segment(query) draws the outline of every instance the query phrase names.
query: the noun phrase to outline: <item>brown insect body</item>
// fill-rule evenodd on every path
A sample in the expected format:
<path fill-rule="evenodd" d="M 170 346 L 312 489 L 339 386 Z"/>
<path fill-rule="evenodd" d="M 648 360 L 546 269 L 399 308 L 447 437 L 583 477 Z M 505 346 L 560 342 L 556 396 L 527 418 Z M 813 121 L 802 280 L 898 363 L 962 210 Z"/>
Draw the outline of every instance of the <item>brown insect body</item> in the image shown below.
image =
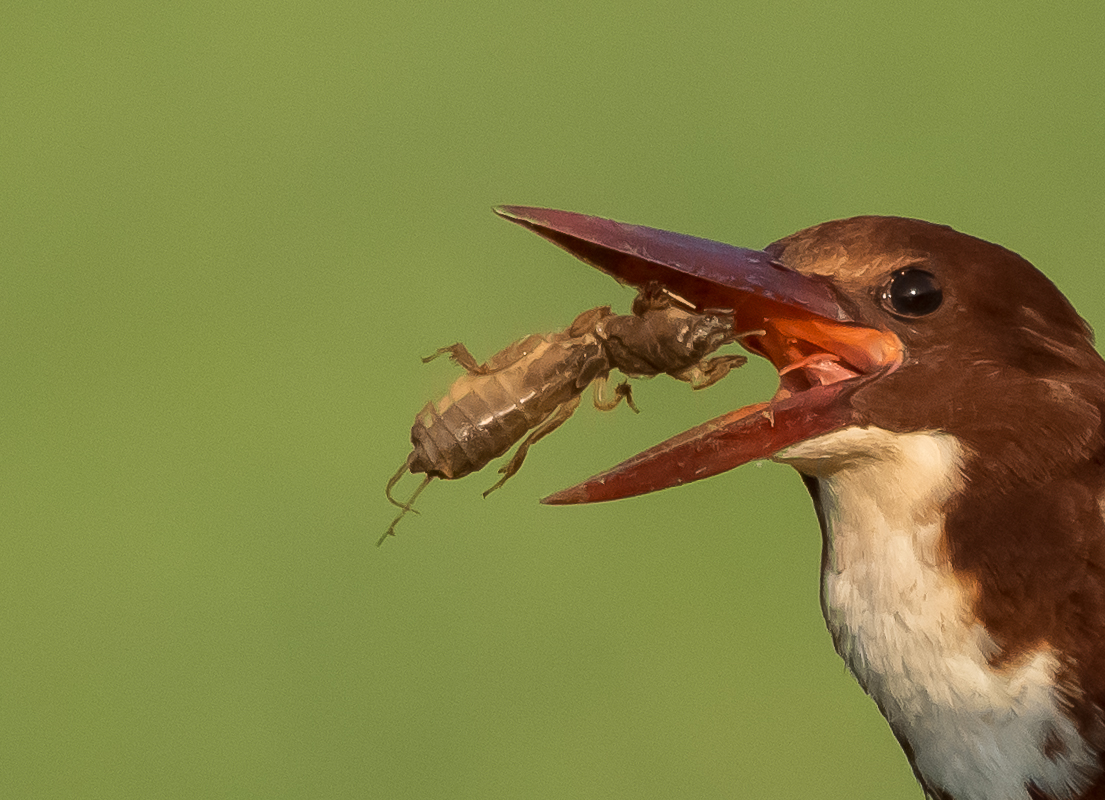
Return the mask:
<path fill-rule="evenodd" d="M 411 432 L 412 453 L 387 486 L 388 499 L 403 510 L 379 540 L 383 542 L 432 478 L 457 479 L 478 471 L 522 440 L 517 452 L 499 472 L 504 476 L 483 494 L 490 494 L 519 470 L 530 446 L 560 426 L 574 413 L 587 386 L 596 383 L 595 406 L 606 411 L 614 408 L 623 397 L 636 412 L 628 382 L 618 386 L 611 401 L 601 398 L 601 390 L 613 368 L 631 377 L 646 377 L 666 373 L 699 389 L 711 385 L 747 360 L 743 356 L 727 355 L 706 359 L 714 350 L 737 339 L 730 315 L 699 314 L 676 305 L 670 296 L 657 287 L 649 287 L 635 298 L 632 315 L 615 315 L 607 305 L 584 311 L 564 332 L 528 336 L 509 346 L 479 365 L 462 343 L 442 348 L 423 362 L 447 354 L 466 371 L 435 406 L 431 401 L 417 416 Z M 390 491 L 407 471 L 427 476 L 406 504 L 393 500 Z"/>
<path fill-rule="evenodd" d="M 576 336 L 579 321 L 590 322 L 600 311 L 609 314 L 609 308 L 599 308 L 583 313 L 566 332 L 530 336 L 509 346 L 481 365 L 477 365 L 462 344 L 442 349 L 467 370 L 436 405 L 429 402 L 417 418 L 410 434 L 414 448 L 408 470 L 447 479 L 460 478 L 479 470 L 506 452 L 527 433 L 549 418 L 560 405 L 576 400 L 593 381 L 609 373 L 610 366 L 602 347 L 592 331 Z"/>
<path fill-rule="evenodd" d="M 730 369 L 742 365 L 747 360 L 741 356 L 721 356 L 706 360 L 706 356 L 740 337 L 733 332 L 732 316 L 698 314 L 673 304 L 668 295 L 654 289 L 640 293 L 634 302 L 631 315 L 611 315 L 599 321 L 595 334 L 603 341 L 611 366 L 631 377 L 646 377 L 665 374 L 690 383 L 694 389 L 706 388 L 724 377 Z"/>

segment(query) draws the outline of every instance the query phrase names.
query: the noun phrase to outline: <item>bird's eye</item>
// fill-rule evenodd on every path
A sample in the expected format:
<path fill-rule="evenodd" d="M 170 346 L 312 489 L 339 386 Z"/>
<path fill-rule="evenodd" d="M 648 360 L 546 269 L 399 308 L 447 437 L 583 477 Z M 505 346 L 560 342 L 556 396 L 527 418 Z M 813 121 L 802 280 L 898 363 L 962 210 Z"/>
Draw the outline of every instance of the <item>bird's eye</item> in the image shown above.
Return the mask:
<path fill-rule="evenodd" d="M 916 268 L 906 268 L 894 272 L 884 290 L 882 299 L 887 308 L 896 314 L 912 317 L 921 317 L 936 311 L 942 303 L 943 293 L 935 276 L 924 270 Z"/>

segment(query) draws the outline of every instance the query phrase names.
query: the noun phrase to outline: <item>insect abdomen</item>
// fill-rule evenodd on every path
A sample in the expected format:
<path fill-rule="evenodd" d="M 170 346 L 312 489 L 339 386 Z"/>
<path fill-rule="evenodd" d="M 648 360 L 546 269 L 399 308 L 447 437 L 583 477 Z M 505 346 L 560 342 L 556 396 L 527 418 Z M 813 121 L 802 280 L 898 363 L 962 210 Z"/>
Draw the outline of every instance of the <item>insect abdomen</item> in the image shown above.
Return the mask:
<path fill-rule="evenodd" d="M 533 351 L 509 366 L 487 374 L 469 374 L 457 381 L 436 407 L 430 402 L 419 415 L 410 433 L 414 449 L 409 470 L 448 479 L 460 478 L 479 470 L 506 452 L 530 430 L 538 425 L 563 403 L 578 395 L 598 376 L 609 369 L 601 347 L 596 343 L 581 344 L 577 341 L 566 343 L 544 341 Z"/>

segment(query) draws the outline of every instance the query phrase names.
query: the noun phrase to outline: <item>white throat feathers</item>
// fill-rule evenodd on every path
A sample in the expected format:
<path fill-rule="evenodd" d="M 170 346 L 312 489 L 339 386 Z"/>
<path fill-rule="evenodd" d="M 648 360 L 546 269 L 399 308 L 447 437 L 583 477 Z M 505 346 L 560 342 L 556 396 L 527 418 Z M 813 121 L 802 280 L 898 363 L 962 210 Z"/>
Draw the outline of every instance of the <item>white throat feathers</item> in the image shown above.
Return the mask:
<path fill-rule="evenodd" d="M 873 427 L 851 427 L 794 445 L 774 457 L 818 481 L 826 537 L 821 590 L 823 612 L 836 649 L 863 688 L 875 700 L 896 735 L 911 749 L 915 770 L 930 792 L 941 792 L 958 800 L 1029 800 L 1029 785 L 1059 800 L 1073 797 L 1090 784 L 1098 771 L 1097 757 L 1064 710 L 1067 700 L 1056 680 L 1060 662 L 1048 646 L 996 668 L 989 663 L 999 648 L 972 612 L 972 587 L 954 573 L 947 554 L 943 527 L 945 503 L 965 488 L 961 447 L 953 436 L 936 432 L 899 434 Z"/>

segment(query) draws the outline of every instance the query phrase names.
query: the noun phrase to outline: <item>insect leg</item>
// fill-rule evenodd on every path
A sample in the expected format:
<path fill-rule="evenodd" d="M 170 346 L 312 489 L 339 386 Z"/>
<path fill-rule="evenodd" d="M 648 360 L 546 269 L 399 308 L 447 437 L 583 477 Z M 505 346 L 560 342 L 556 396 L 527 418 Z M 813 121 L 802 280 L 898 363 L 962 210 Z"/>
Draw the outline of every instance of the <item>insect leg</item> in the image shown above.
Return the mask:
<path fill-rule="evenodd" d="M 632 396 L 632 387 L 628 381 L 624 381 L 615 387 L 613 400 L 604 399 L 604 391 L 607 384 L 607 377 L 596 379 L 594 386 L 594 404 L 597 409 L 604 411 L 610 411 L 617 407 L 620 401 L 624 398 L 628 406 L 636 413 L 641 413 Z"/>
<path fill-rule="evenodd" d="M 459 342 L 452 345 L 440 348 L 430 355 L 422 358 L 423 363 L 427 363 L 447 353 L 453 361 L 471 374 L 487 374 L 488 371 L 485 366 L 479 364 L 464 344 Z"/>
<path fill-rule="evenodd" d="M 390 490 L 398 479 L 406 470 L 408 466 L 404 465 L 404 468 L 389 482 L 388 489 L 388 499 L 394 504 L 403 509 L 400 512 L 377 542 L 377 547 L 381 546 L 387 537 L 395 535 L 394 531 L 398 523 L 407 513 L 413 511 L 419 513 L 413 508 L 413 504 L 420 494 L 432 480 L 433 476 L 427 474 L 405 504 L 395 501 L 390 494 Z"/>
<path fill-rule="evenodd" d="M 681 370 L 669 374 L 678 379 L 688 382 L 694 390 L 704 389 L 716 383 L 726 376 L 730 370 L 740 367 L 747 362 L 747 358 L 739 355 L 723 355 L 699 362 Z"/>
<path fill-rule="evenodd" d="M 500 487 L 521 468 L 530 446 L 553 431 L 569 419 L 578 407 L 580 399 L 577 395 L 560 405 L 523 440 L 508 463 L 499 470 L 503 477 L 482 494 L 485 498 L 492 492 Z"/>

